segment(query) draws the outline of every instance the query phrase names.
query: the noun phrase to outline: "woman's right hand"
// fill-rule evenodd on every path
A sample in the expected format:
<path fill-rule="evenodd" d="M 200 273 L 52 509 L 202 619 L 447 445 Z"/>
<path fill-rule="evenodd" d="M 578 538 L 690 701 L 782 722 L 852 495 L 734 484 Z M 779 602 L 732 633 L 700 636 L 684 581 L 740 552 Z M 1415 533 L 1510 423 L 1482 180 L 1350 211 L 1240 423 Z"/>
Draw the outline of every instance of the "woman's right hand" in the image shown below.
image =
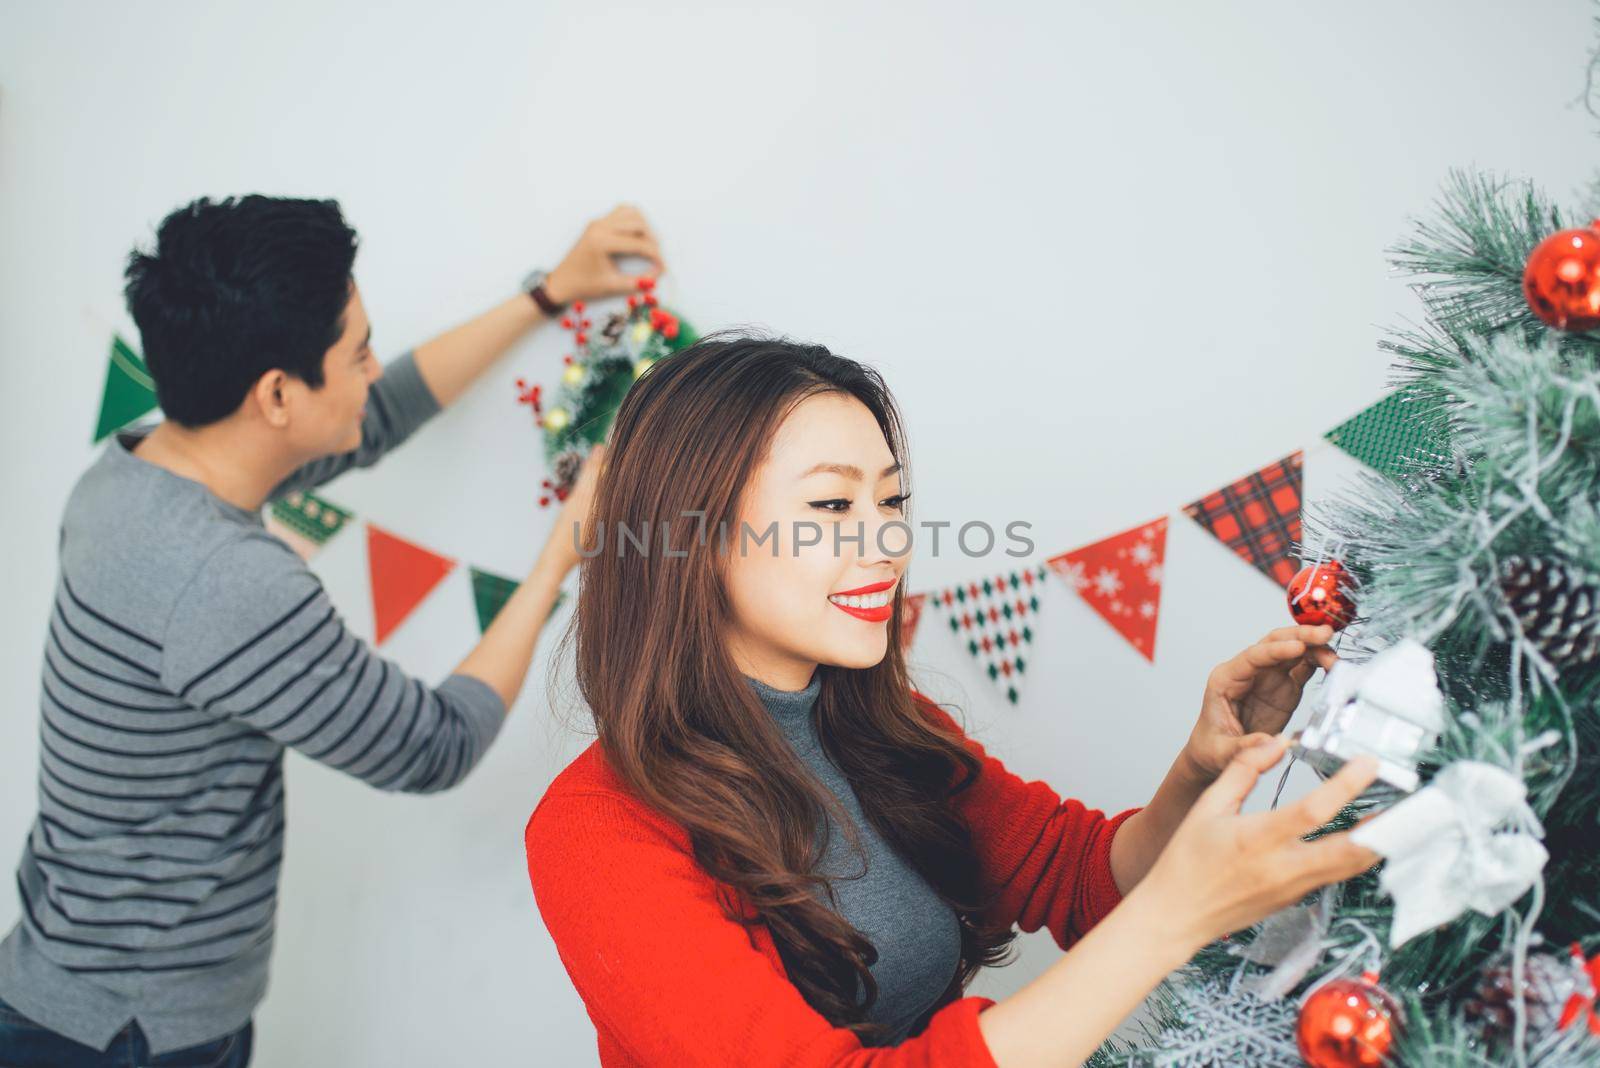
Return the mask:
<path fill-rule="evenodd" d="M 1295 802 L 1269 812 L 1240 814 L 1240 807 L 1260 776 L 1280 761 L 1288 740 L 1279 734 L 1267 741 L 1240 751 L 1213 784 L 1201 794 L 1135 892 L 1149 897 L 1157 915 L 1166 915 L 1179 925 L 1178 936 L 1195 949 L 1258 921 L 1323 886 L 1355 877 L 1382 859 L 1374 852 L 1352 842 L 1348 832 L 1330 833 L 1308 843 L 1301 837 L 1323 826 L 1376 779 L 1377 763 L 1370 757 L 1357 757 Z"/>

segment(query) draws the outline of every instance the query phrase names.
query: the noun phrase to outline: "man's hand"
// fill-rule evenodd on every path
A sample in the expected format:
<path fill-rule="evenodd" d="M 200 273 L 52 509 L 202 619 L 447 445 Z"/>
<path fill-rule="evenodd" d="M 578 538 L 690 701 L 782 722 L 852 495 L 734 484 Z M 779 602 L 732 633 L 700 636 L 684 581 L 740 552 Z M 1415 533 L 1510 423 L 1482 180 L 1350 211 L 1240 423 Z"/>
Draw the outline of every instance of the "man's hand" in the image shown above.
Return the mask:
<path fill-rule="evenodd" d="M 1280 733 L 1298 706 L 1305 685 L 1317 668 L 1330 669 L 1338 658 L 1327 645 L 1334 632 L 1332 626 L 1289 626 L 1269 632 L 1262 640 L 1213 670 L 1208 680 L 1199 719 L 1179 759 L 1199 780 L 1207 782 L 1217 777 L 1241 749 Z"/>
<path fill-rule="evenodd" d="M 631 205 L 620 205 L 604 216 L 589 223 L 573 248 L 545 279 L 545 290 L 552 300 L 561 304 L 620 295 L 634 291 L 637 277 L 623 274 L 613 257 L 635 255 L 650 261 L 656 274 L 663 273 L 665 267 L 656 238 L 641 213 Z"/>

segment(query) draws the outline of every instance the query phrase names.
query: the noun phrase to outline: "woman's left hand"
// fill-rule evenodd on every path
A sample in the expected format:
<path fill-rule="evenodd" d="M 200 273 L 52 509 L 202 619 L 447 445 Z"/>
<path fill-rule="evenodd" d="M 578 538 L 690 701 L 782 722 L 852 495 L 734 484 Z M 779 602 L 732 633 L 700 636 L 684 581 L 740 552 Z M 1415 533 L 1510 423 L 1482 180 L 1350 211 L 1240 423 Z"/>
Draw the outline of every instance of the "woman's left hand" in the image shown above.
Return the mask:
<path fill-rule="evenodd" d="M 1317 668 L 1330 669 L 1338 658 L 1328 644 L 1334 633 L 1332 626 L 1289 626 L 1269 632 L 1263 639 L 1213 670 L 1207 682 L 1200 716 L 1180 757 L 1197 779 L 1208 782 L 1217 777 L 1240 749 L 1281 732 L 1298 706 L 1305 685 Z"/>

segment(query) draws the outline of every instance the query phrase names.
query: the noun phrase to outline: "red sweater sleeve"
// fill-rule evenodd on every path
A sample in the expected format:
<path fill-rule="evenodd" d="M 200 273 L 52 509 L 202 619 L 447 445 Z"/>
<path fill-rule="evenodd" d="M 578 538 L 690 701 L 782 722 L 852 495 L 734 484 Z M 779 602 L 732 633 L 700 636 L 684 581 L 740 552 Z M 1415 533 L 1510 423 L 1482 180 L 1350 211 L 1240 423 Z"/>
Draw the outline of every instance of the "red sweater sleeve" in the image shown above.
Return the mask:
<path fill-rule="evenodd" d="M 955 798 L 957 808 L 971 828 L 980 861 L 984 890 L 993 898 L 985 920 L 1031 932 L 1045 926 L 1060 947 L 1066 949 L 1122 901 L 1110 864 L 1111 843 L 1119 826 L 1140 809 L 1130 808 L 1110 818 L 1076 800 L 1062 798 L 1044 782 L 1022 780 L 967 735 L 946 712 L 921 694 L 912 696 L 936 724 L 959 738 L 981 763 L 978 777 Z"/>
<path fill-rule="evenodd" d="M 774 960 L 755 946 L 750 932 L 724 914 L 716 898 L 716 883 L 695 863 L 685 834 L 641 803 L 609 792 L 564 792 L 541 800 L 526 828 L 527 859 L 538 910 L 599 1034 L 603 1063 L 688 1068 L 737 1064 L 802 1068 L 995 1068 L 977 1025 L 977 1013 L 994 1002 L 968 996 L 940 1009 L 921 1033 L 893 1047 L 864 1047 L 851 1031 L 833 1026 L 807 1003 Z"/>

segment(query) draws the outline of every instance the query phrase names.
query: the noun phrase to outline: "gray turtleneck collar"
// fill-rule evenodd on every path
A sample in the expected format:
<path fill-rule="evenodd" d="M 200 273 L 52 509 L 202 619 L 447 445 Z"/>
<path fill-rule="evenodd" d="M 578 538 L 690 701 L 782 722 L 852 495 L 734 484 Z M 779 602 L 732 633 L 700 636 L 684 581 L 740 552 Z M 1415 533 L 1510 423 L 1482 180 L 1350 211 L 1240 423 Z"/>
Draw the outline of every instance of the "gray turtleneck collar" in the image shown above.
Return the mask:
<path fill-rule="evenodd" d="M 821 671 L 815 670 L 806 688 L 796 691 L 779 690 L 749 675 L 744 676 L 770 712 L 785 719 L 803 719 L 809 716 L 820 693 Z"/>

